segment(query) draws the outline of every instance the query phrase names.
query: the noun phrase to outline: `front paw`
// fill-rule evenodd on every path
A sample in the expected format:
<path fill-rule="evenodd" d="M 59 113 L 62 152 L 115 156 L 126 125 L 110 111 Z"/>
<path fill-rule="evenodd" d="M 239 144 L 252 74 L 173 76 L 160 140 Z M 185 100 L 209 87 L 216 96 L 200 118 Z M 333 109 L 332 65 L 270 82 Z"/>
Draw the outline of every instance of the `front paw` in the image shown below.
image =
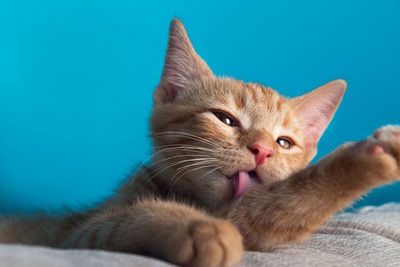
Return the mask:
<path fill-rule="evenodd" d="M 243 254 L 242 238 L 237 228 L 227 221 L 219 220 L 195 220 L 190 222 L 186 229 L 177 229 L 176 233 L 172 233 L 173 245 L 168 248 L 169 260 L 184 266 L 203 267 L 207 267 L 232 266 L 240 262 Z"/>
<path fill-rule="evenodd" d="M 385 126 L 375 131 L 373 135 L 367 139 L 356 143 L 351 143 L 345 144 L 320 163 L 330 166 L 326 170 L 338 173 L 342 172 L 344 176 L 351 177 L 374 186 L 391 182 L 400 179 L 400 126 Z"/>

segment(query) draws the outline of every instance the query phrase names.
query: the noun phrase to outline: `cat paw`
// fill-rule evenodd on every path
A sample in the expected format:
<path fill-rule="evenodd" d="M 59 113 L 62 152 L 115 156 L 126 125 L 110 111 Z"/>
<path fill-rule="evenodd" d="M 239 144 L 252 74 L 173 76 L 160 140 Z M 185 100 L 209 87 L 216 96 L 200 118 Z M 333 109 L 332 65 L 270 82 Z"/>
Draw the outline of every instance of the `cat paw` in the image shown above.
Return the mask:
<path fill-rule="evenodd" d="M 372 164 L 365 167 L 372 168 L 377 167 L 380 178 L 390 181 L 400 179 L 400 170 L 399 166 L 400 162 L 400 127 L 398 126 L 389 125 L 376 130 L 373 135 L 369 138 L 356 144 L 353 150 L 353 154 L 359 154 L 360 158 L 364 159 L 367 164 Z"/>
<path fill-rule="evenodd" d="M 348 176 L 362 177 L 365 182 L 370 182 L 374 185 L 378 185 L 391 182 L 400 179 L 400 126 L 394 126 L 390 125 L 381 128 L 375 131 L 373 135 L 367 139 L 356 143 L 347 143 L 334 152 L 330 161 L 338 159 L 336 164 L 330 164 L 333 172 L 344 168 Z"/>
<path fill-rule="evenodd" d="M 233 266 L 241 261 L 243 251 L 242 238 L 237 228 L 227 221 L 219 220 L 215 220 L 211 221 L 195 221 L 191 222 L 186 230 L 184 235 L 179 238 L 181 240 L 176 240 L 178 245 L 174 246 L 176 251 L 171 253 L 175 253 L 173 261 L 184 266 L 199 267 L 218 267 Z"/>

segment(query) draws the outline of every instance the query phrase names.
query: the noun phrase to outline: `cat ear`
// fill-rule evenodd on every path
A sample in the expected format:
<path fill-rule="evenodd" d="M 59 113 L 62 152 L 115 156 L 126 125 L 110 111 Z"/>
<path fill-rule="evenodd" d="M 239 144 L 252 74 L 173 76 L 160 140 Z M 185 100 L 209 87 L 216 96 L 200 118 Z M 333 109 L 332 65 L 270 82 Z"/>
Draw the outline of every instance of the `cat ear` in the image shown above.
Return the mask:
<path fill-rule="evenodd" d="M 154 94 L 155 103 L 173 102 L 173 101 L 181 90 L 185 89 L 189 83 L 203 76 L 212 76 L 212 72 L 204 61 L 196 53 L 189 39 L 185 29 L 182 23 L 179 19 L 176 18 L 171 21 L 170 26 L 169 38 L 164 67 L 160 83 Z"/>
<path fill-rule="evenodd" d="M 294 98 L 290 100 L 296 113 L 300 117 L 302 124 L 306 147 L 316 147 L 317 143 L 331 120 L 339 105 L 345 92 L 347 85 L 344 80 L 334 80 L 302 96 Z"/>

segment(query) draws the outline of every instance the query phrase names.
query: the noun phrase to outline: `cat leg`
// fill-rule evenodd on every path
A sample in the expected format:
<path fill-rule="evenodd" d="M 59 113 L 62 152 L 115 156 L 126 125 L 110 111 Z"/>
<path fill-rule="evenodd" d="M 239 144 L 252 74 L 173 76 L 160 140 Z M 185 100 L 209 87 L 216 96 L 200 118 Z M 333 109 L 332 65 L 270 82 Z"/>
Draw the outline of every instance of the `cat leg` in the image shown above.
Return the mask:
<path fill-rule="evenodd" d="M 236 227 L 229 222 L 211 217 L 200 211 L 185 205 L 168 201 L 144 200 L 130 207 L 105 210 L 87 220 L 69 234 L 67 239 L 60 246 L 64 248 L 88 248 L 144 254 L 161 258 L 176 264 L 188 266 L 232 266 L 241 260 L 243 251 L 242 244 L 242 238 Z"/>
<path fill-rule="evenodd" d="M 316 164 L 294 174 L 287 179 L 268 186 L 256 188 L 245 193 L 235 204 L 228 217 L 239 229 L 243 235 L 245 248 L 251 250 L 269 250 L 284 244 L 303 240 L 316 230 L 335 213 L 341 210 L 372 188 L 400 179 L 400 126 L 386 126 L 376 131 L 373 136 L 361 142 L 345 144 L 321 160 Z"/>

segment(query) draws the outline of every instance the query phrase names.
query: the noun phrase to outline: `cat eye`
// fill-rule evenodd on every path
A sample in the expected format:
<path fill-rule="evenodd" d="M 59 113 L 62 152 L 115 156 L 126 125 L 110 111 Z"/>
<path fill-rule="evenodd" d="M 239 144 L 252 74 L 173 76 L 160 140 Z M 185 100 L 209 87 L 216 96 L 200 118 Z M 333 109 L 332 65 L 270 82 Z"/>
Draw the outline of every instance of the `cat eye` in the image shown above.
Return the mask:
<path fill-rule="evenodd" d="M 277 144 L 281 146 L 281 147 L 286 149 L 290 149 L 294 144 L 289 138 L 283 137 L 279 137 L 276 142 L 277 142 Z"/>
<path fill-rule="evenodd" d="M 229 126 L 234 127 L 238 126 L 238 122 L 231 116 L 225 113 L 226 112 L 218 111 L 212 111 L 213 114 L 222 122 Z"/>

